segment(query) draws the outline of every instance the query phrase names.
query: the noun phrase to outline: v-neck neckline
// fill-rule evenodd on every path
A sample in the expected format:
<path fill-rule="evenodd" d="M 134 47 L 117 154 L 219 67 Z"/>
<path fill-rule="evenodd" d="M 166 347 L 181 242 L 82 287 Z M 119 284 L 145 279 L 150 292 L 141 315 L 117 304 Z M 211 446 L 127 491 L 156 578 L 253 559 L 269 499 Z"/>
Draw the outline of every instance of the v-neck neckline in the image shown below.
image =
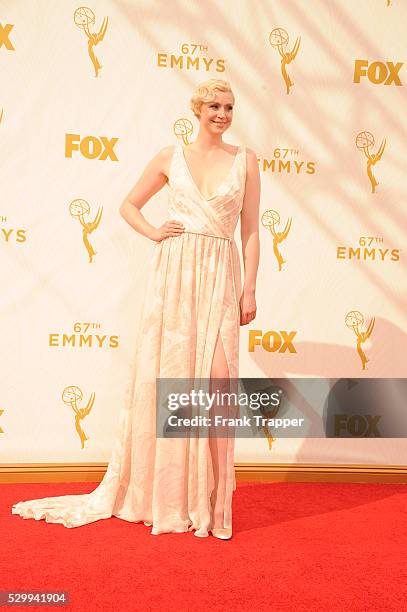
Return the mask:
<path fill-rule="evenodd" d="M 234 157 L 234 160 L 230 169 L 228 173 L 218 186 L 215 191 L 213 195 L 207 198 L 202 194 L 195 181 L 191 173 L 185 157 L 184 148 L 182 144 L 180 144 L 181 152 L 184 164 L 190 179 L 196 190 L 202 198 L 206 201 L 210 200 L 217 196 L 220 189 L 229 178 L 234 168 L 237 161 L 238 156 L 241 150 L 241 146 L 239 145 L 236 153 Z"/>

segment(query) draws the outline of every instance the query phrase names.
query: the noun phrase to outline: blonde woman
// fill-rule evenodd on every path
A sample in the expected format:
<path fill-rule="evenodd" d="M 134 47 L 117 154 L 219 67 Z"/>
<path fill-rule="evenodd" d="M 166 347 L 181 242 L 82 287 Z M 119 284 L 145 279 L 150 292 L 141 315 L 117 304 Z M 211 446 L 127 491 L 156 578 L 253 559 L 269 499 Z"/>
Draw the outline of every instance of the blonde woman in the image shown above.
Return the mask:
<path fill-rule="evenodd" d="M 115 517 L 152 526 L 151 534 L 193 531 L 195 536 L 206 537 L 210 534 L 221 539 L 232 538 L 232 495 L 236 486 L 234 468 L 234 436 L 216 436 L 211 423 L 208 436 L 179 438 L 159 437 L 156 433 L 156 378 L 210 380 L 211 391 L 225 389 L 225 382 L 238 378 L 239 336 L 240 326 L 250 323 L 256 315 L 255 289 L 259 258 L 259 214 L 260 180 L 256 153 L 243 145 L 235 146 L 224 142 L 223 135 L 232 123 L 235 98 L 228 82 L 220 79 L 211 79 L 198 86 L 191 99 L 191 108 L 199 123 L 197 139 L 189 145 L 181 143 L 163 148 L 148 164 L 120 207 L 121 216 L 138 232 L 155 243 L 150 274 L 145 293 L 136 351 L 130 367 L 130 377 L 125 404 L 120 413 L 114 449 L 104 478 L 95 490 L 86 495 L 69 495 L 18 502 L 11 511 L 24 517 L 76 527 L 101 519 Z M 165 185 L 169 189 L 168 217 L 161 227 L 153 227 L 140 212 L 143 207 Z M 240 216 L 241 234 L 245 282 L 241 282 L 240 260 L 233 234 Z"/>

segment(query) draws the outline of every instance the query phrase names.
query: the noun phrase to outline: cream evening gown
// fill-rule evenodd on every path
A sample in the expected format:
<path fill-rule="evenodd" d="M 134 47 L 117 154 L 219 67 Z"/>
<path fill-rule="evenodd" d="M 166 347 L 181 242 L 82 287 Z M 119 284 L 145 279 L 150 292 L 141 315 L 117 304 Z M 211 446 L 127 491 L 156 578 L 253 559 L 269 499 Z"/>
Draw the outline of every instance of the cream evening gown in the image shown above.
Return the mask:
<path fill-rule="evenodd" d="M 176 144 L 170 166 L 168 183 L 169 195 L 168 218 L 184 222 L 185 230 L 181 235 L 169 237 L 154 245 L 151 273 L 147 282 L 136 349 L 130 365 L 130 376 L 124 403 L 119 415 L 113 451 L 105 476 L 95 490 L 88 494 L 51 497 L 18 502 L 12 506 L 12 513 L 27 518 L 62 524 L 69 529 L 114 516 L 131 522 L 145 521 L 152 524 L 151 534 L 193 531 L 196 536 L 206 537 L 212 525 L 211 493 L 214 488 L 214 473 L 208 437 L 188 438 L 157 438 L 155 430 L 156 377 L 209 379 L 218 330 L 223 344 L 231 378 L 238 378 L 241 278 L 239 254 L 233 237 L 243 202 L 246 177 L 246 151 L 244 146 L 239 147 L 230 171 L 211 197 L 206 198 L 201 194 L 190 173 L 181 144 Z M 229 437 L 227 444 L 226 483 L 223 514 L 225 528 L 232 528 L 232 494 L 236 487 L 234 467 L 234 437 Z"/>

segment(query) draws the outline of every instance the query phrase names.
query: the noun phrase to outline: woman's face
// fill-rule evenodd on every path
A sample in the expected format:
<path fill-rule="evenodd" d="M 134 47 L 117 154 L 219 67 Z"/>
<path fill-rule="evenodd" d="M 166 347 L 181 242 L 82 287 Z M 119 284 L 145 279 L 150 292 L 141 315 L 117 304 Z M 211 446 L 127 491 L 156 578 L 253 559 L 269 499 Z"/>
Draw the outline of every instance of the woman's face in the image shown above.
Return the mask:
<path fill-rule="evenodd" d="M 231 124 L 233 117 L 234 98 L 232 92 L 227 92 L 215 91 L 215 101 L 201 104 L 200 120 L 201 126 L 213 133 L 223 133 Z"/>

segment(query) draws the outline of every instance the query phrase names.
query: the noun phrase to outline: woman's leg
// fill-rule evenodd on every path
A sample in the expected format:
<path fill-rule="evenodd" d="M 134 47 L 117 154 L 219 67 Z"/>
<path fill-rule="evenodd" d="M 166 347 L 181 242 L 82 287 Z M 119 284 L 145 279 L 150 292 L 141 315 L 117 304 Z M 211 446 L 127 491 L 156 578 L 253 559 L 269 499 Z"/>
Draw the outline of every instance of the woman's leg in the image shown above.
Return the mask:
<path fill-rule="evenodd" d="M 211 497 L 211 501 L 213 510 L 213 528 L 224 528 L 224 511 L 226 488 L 227 464 L 227 453 L 228 439 L 218 437 L 214 435 L 216 428 L 213 424 L 209 430 L 209 443 L 214 473 L 214 490 Z M 228 365 L 221 337 L 220 332 L 218 331 L 211 371 L 210 389 L 210 393 L 223 392 L 229 392 L 230 388 L 229 381 L 229 372 Z M 228 416 L 228 408 L 227 404 L 223 407 L 217 407 L 216 401 L 211 412 L 212 419 L 216 413 L 224 416 Z M 228 432 L 225 428 L 224 433 Z"/>

